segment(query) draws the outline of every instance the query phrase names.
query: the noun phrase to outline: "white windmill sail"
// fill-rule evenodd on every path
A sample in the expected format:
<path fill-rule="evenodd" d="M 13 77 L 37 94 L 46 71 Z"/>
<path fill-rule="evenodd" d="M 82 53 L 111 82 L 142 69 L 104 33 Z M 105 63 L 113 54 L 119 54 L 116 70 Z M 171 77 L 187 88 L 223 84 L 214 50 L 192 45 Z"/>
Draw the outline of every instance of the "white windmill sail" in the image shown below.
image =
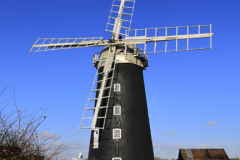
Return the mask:
<path fill-rule="evenodd" d="M 103 37 L 86 37 L 84 38 L 38 38 L 34 45 L 32 47 L 30 51 L 31 52 L 36 52 L 47 51 L 56 50 L 67 49 L 76 48 L 87 47 L 100 46 L 103 42 L 104 44 Z"/>
<path fill-rule="evenodd" d="M 168 52 L 187 51 L 194 50 L 211 49 L 212 47 L 212 35 L 213 37 L 212 29 L 212 25 L 210 24 L 211 25 L 206 25 L 186 26 L 166 27 L 160 28 L 155 28 L 137 29 L 127 30 L 126 33 L 127 36 L 125 37 L 124 42 L 126 45 L 133 44 L 137 46 L 137 45 L 142 44 L 144 45 L 144 53 L 161 53 Z M 209 39 L 209 43 L 208 47 L 200 48 L 189 48 L 189 41 L 192 39 L 205 39 L 203 38 L 207 38 Z M 178 46 L 178 40 L 186 40 L 185 49 L 179 49 Z M 163 41 L 165 42 L 164 49 L 162 50 L 157 50 L 157 45 L 159 41 Z M 175 41 L 175 48 L 171 50 L 168 49 L 168 41 Z M 154 46 L 151 52 L 147 51 L 147 43 L 151 43 L 149 42 L 153 42 Z M 179 34 L 179 29 L 185 29 L 186 33 L 182 34 L 183 33 Z M 190 28 L 196 28 L 198 29 L 194 31 L 196 32 L 189 33 Z M 171 30 L 169 29 L 174 30 L 174 33 L 171 33 L 171 35 L 168 35 L 168 30 Z M 201 31 L 204 28 L 208 28 L 207 30 Z M 164 35 L 160 35 L 157 33 L 164 33 Z"/>
<path fill-rule="evenodd" d="M 119 34 L 125 36 L 125 30 L 129 30 L 131 25 L 134 8 L 135 4 L 135 0 L 114 0 L 113 3 L 107 25 L 106 30 L 107 31 L 112 34 L 114 34 L 117 39 L 118 37 Z"/>
<path fill-rule="evenodd" d="M 109 101 L 111 97 L 111 92 L 115 69 L 116 64 L 114 59 L 115 55 L 115 51 L 116 47 L 110 47 L 105 62 L 105 64 L 103 64 L 103 68 L 104 67 L 102 72 L 97 71 L 90 93 L 80 125 L 79 129 L 90 129 L 95 131 L 96 133 L 100 129 L 104 129 L 108 109 Z M 84 122 L 86 120 L 90 120 L 88 119 L 92 119 L 91 126 L 87 126 Z M 96 126 L 96 124 L 98 120 L 103 120 L 103 125 L 101 126 Z M 100 105 L 103 99 L 107 99 L 107 104 L 104 106 Z M 99 116 L 99 111 L 104 108 L 104 116 Z M 95 93 L 98 92 L 98 96 L 94 98 L 91 98 L 92 93 Z M 86 116 L 86 112 L 88 111 L 90 110 L 93 116 L 89 117 L 88 118 L 88 113 Z M 94 106 L 89 105 L 89 101 L 94 101 L 96 105 Z M 100 84 L 100 88 L 94 88 L 95 84 Z M 98 75 L 102 75 L 102 79 L 98 80 Z M 107 86 L 106 82 L 110 80 L 110 84 L 111 85 Z M 105 91 L 108 90 L 108 95 L 104 95 L 104 91 Z M 111 76 L 110 75 L 109 77 L 110 73 L 112 73 Z"/>

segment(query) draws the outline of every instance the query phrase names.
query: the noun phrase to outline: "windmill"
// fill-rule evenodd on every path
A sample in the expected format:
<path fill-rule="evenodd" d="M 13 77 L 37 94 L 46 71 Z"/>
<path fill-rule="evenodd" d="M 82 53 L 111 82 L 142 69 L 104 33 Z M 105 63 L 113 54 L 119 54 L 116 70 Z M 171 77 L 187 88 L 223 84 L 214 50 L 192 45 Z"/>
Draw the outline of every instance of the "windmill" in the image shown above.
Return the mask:
<path fill-rule="evenodd" d="M 88 160 L 93 160 L 152 160 L 154 159 L 150 128 L 143 76 L 143 70 L 148 67 L 148 53 L 160 53 L 195 50 L 212 49 L 212 25 L 182 26 L 158 28 L 134 29 L 130 29 L 135 2 L 135 0 L 114 0 L 113 3 L 106 29 L 111 35 L 111 39 L 105 40 L 101 37 L 71 38 L 39 38 L 32 47 L 30 52 L 35 52 L 77 48 L 103 46 L 105 47 L 101 52 L 94 55 L 93 60 L 93 64 L 97 70 L 79 129 L 91 129 L 91 135 Z M 204 39 L 209 39 L 209 47 L 199 48 L 191 48 L 188 42 L 194 39 Z M 180 50 L 178 42 L 184 40 L 186 48 Z M 174 42 L 174 49 L 168 49 L 168 42 Z M 147 44 L 154 44 L 149 48 L 153 51 L 148 51 Z M 178 32 L 183 29 L 187 32 L 183 34 Z M 175 34 L 169 34 L 169 30 L 174 30 Z M 195 29 L 197 33 L 192 33 L 190 29 Z M 203 32 L 204 28 L 208 28 L 207 32 Z M 159 49 L 160 44 L 164 49 Z"/>

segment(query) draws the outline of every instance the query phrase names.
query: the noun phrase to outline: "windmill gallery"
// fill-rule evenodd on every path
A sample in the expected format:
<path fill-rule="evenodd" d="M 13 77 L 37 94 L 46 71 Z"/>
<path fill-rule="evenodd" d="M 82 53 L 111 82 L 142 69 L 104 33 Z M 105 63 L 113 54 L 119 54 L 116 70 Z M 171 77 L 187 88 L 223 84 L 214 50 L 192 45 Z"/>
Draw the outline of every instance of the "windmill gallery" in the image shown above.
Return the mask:
<path fill-rule="evenodd" d="M 79 38 L 39 38 L 32 47 L 30 52 L 36 52 L 75 48 L 103 46 L 106 47 L 98 54 L 94 54 L 93 63 L 97 71 L 79 129 L 91 129 L 91 135 L 88 160 L 153 160 L 154 158 L 149 121 L 143 75 L 143 70 L 148 67 L 148 53 L 155 53 L 185 51 L 207 49 L 211 49 L 213 32 L 212 34 L 211 25 L 184 26 L 143 29 L 137 29 L 131 30 L 130 27 L 134 10 L 135 0 L 114 0 L 107 25 L 106 31 L 111 32 L 111 39 L 105 40 L 101 37 Z M 200 38 L 209 39 L 209 47 L 205 48 L 190 48 L 189 43 L 192 39 L 198 39 Z M 185 40 L 186 44 L 186 49 L 179 49 L 178 44 L 179 40 Z M 175 41 L 175 49 L 168 49 L 168 41 Z M 152 51 L 148 51 L 147 44 L 153 43 Z M 188 32 L 193 28 L 197 29 L 197 33 Z M 185 30 L 185 34 L 180 34 L 179 29 Z M 202 32 L 202 28 L 208 28 L 208 32 Z M 168 30 L 175 30 L 174 34 L 169 34 Z M 162 50 L 158 50 L 162 44 L 164 46 Z"/>

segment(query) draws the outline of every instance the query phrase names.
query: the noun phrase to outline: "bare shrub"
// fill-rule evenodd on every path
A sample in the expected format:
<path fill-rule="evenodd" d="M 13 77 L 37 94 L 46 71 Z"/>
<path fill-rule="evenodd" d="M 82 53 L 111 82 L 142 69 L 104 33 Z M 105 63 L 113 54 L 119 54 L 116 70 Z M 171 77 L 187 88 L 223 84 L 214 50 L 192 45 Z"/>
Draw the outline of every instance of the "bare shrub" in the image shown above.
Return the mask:
<path fill-rule="evenodd" d="M 49 160 L 56 156 L 65 151 L 68 145 L 64 144 L 56 145 L 56 141 L 62 136 L 57 137 L 53 135 L 50 137 L 43 139 L 41 138 L 45 132 L 39 134 L 37 129 L 46 119 L 50 114 L 46 115 L 46 110 L 39 109 L 37 112 L 27 115 L 27 111 L 19 110 L 16 104 L 15 97 L 15 89 L 14 91 L 14 96 L 4 101 L 0 101 L 0 155 L 0 159 L 7 160 L 26 160 L 30 159 L 41 160 Z M 4 113 L 4 108 L 9 107 L 11 102 L 14 102 L 15 109 L 16 111 L 12 113 L 7 113 L 9 114 Z M 6 90 L 6 86 L 0 93 L 0 98 L 5 90 Z M 39 117 L 38 115 L 42 112 L 42 113 Z"/>

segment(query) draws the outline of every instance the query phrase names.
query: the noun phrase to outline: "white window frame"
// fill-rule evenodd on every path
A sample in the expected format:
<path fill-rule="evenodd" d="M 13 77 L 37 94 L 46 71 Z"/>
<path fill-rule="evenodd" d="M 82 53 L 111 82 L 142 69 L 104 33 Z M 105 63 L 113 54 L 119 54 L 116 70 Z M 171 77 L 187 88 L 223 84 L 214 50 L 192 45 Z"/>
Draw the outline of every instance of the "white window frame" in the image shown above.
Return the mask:
<path fill-rule="evenodd" d="M 120 83 L 116 83 L 115 85 L 114 83 L 114 92 L 120 92 L 121 90 L 121 84 Z M 119 91 L 116 91 L 116 86 L 119 85 Z"/>
<path fill-rule="evenodd" d="M 119 157 L 115 157 L 113 158 L 111 159 L 113 160 L 117 160 L 115 159 L 120 160 L 121 160 L 123 159 Z"/>
<path fill-rule="evenodd" d="M 113 129 L 113 139 L 121 139 L 121 130 L 120 128 L 117 128 Z M 120 132 L 120 137 L 115 137 L 115 136 L 114 132 L 117 130 L 119 130 Z"/>
<path fill-rule="evenodd" d="M 94 131 L 93 142 L 93 148 L 96 149 L 99 147 L 99 129 L 95 129 Z"/>
<path fill-rule="evenodd" d="M 121 115 L 121 106 L 115 106 L 113 108 L 113 115 Z M 116 110 L 114 109 L 118 108 L 119 107 L 119 114 L 116 114 Z"/>

